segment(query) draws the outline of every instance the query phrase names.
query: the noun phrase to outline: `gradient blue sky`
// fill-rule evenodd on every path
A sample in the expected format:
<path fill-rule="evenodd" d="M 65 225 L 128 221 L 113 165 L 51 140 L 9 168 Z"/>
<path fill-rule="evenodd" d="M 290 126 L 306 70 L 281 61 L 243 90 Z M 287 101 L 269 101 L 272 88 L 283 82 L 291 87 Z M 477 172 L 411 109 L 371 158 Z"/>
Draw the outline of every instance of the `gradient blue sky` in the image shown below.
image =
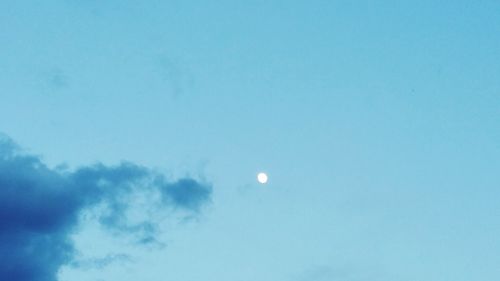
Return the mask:
<path fill-rule="evenodd" d="M 65 162 L 70 168 L 100 162 L 113 165 L 124 159 L 159 170 L 173 179 L 186 176 L 204 179 L 213 184 L 212 203 L 194 218 L 170 213 L 162 223 L 161 246 L 134 246 L 121 237 L 106 233 L 88 219 L 73 236 L 82 257 L 90 261 L 116 255 L 123 257 L 103 266 L 62 266 L 59 281 L 165 281 L 325 281 L 500 280 L 500 2 L 495 0 L 463 1 L 153 1 L 88 0 L 0 1 L 0 129 L 31 154 L 41 155 L 50 168 Z M 270 182 L 264 186 L 256 184 L 255 175 L 261 170 L 269 172 Z"/>

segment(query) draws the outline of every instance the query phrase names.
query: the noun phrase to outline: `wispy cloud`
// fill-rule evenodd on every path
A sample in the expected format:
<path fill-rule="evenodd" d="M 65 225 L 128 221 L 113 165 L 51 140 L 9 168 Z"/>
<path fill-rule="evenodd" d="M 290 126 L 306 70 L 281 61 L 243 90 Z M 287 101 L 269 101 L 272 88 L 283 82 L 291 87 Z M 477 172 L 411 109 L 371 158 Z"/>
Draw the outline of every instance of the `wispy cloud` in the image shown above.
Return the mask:
<path fill-rule="evenodd" d="M 0 280 L 23 281 L 55 281 L 57 272 L 62 265 L 70 263 L 73 259 L 75 250 L 69 236 L 78 224 L 82 211 L 96 208 L 99 223 L 112 231 L 138 235 L 140 241 L 155 241 L 156 226 L 147 216 L 138 220 L 129 216 L 135 198 L 146 197 L 147 204 L 159 208 L 181 209 L 196 213 L 210 200 L 212 186 L 188 177 L 171 183 L 163 176 L 147 168 L 131 163 L 124 163 L 114 166 L 99 164 L 82 167 L 71 171 L 51 168 L 45 165 L 38 156 L 24 154 L 13 141 L 5 137 L 0 137 Z"/>
<path fill-rule="evenodd" d="M 298 281 L 304 281 L 309 280 L 307 281 L 338 280 L 348 280 L 346 275 L 342 274 L 341 276 L 337 273 L 330 267 L 326 266 L 319 266 L 317 267 L 311 268 L 305 271 L 299 276 L 295 279 Z M 339 279 L 340 276 L 341 279 Z M 336 278 L 334 279 L 331 278 Z"/>
<path fill-rule="evenodd" d="M 154 65 L 155 66 L 154 70 L 158 75 L 160 79 L 166 83 L 173 98 L 178 98 L 185 93 L 186 89 L 193 85 L 193 78 L 192 73 L 187 70 L 189 69 L 185 67 L 185 64 L 181 64 L 178 60 L 172 59 L 166 56 L 162 55 L 156 58 Z"/>
<path fill-rule="evenodd" d="M 108 255 L 101 257 L 86 259 L 77 259 L 71 262 L 71 266 L 76 268 L 83 269 L 101 269 L 112 264 L 117 263 L 126 263 L 134 261 L 129 255 L 123 254 L 108 254 Z"/>
<path fill-rule="evenodd" d="M 66 73 L 61 70 L 62 69 L 56 68 L 51 70 L 48 74 L 47 81 L 49 87 L 54 90 L 58 90 L 63 89 L 69 87 L 70 83 L 70 80 Z"/>
<path fill-rule="evenodd" d="M 331 266 L 324 265 L 320 266 L 316 266 L 309 268 L 293 278 L 291 280 L 298 281 L 361 281 L 396 280 L 401 281 L 403 279 L 390 276 L 386 273 L 382 272 L 381 269 L 375 268 L 358 267 L 346 266 Z"/>

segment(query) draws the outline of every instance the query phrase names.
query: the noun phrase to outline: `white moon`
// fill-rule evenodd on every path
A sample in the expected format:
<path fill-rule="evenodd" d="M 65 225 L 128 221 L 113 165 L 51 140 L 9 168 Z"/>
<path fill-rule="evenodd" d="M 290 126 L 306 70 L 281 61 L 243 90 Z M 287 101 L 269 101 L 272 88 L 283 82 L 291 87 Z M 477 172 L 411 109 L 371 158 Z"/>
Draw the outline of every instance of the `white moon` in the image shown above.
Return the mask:
<path fill-rule="evenodd" d="M 259 183 L 263 184 L 267 183 L 268 179 L 268 177 L 266 173 L 261 172 L 261 174 L 260 172 L 257 176 L 257 179 Z"/>

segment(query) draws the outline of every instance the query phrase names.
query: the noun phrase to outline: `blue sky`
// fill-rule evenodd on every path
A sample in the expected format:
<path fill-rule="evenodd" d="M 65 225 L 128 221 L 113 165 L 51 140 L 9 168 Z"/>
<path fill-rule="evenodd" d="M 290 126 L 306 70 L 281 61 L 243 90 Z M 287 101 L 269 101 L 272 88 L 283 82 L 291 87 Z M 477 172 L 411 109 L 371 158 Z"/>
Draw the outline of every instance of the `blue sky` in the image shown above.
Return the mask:
<path fill-rule="evenodd" d="M 0 201 L 15 204 L 1 207 L 0 258 L 4 263 L 0 276 L 24 263 L 27 268 L 52 268 L 42 276 L 18 278 L 22 281 L 90 281 L 139 280 L 216 281 L 429 280 L 496 280 L 500 278 L 500 204 L 500 16 L 499 1 L 142 1 L 95 0 L 7 1 L 0 2 L 0 132 L 5 133 L 0 150 Z M 20 251 L 42 234 L 71 247 L 71 257 L 57 259 L 45 267 L 43 256 L 49 246 L 19 256 L 19 264 L 10 264 L 12 251 Z M 54 228 L 41 228 L 27 217 L 13 216 L 18 212 L 28 215 L 49 209 L 45 222 Z M 259 185 L 254 177 L 261 171 L 269 173 L 269 184 Z M 30 199 L 40 203 L 39 209 L 30 209 Z M 71 206 L 53 204 L 66 197 Z M 110 185 L 111 191 L 102 191 L 102 182 Z"/>

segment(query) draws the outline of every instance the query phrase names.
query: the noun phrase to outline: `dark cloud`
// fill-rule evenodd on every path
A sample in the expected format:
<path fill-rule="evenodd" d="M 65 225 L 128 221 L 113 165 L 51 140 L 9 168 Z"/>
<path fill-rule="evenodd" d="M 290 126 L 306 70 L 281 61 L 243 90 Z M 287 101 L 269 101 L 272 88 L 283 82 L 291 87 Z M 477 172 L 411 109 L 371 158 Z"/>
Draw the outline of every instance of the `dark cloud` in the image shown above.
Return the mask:
<path fill-rule="evenodd" d="M 203 202 L 205 202 L 210 195 L 210 190 L 201 185 L 196 181 L 192 179 L 188 178 L 178 180 L 177 182 L 163 184 L 161 189 L 161 193 L 163 201 L 167 203 L 172 203 L 176 206 L 186 209 L 198 211 Z"/>
<path fill-rule="evenodd" d="M 161 175 L 144 167 L 131 163 L 124 163 L 114 166 L 99 164 L 79 168 L 73 171 L 65 169 L 51 169 L 44 164 L 38 156 L 24 154 L 9 138 L 0 136 L 0 280 L 19 281 L 55 281 L 58 270 L 62 265 L 69 264 L 73 259 L 75 252 L 73 244 L 69 237 L 78 224 L 82 211 L 96 209 L 100 210 L 96 214 L 100 223 L 108 229 L 116 232 L 136 235 L 140 243 L 155 241 L 156 227 L 148 218 L 133 220 L 127 215 L 133 206 L 134 197 L 143 197 L 151 198 L 147 205 L 157 208 L 183 209 L 197 213 L 203 205 L 209 201 L 211 193 L 211 186 L 187 177 L 174 182 L 169 182 Z"/>

